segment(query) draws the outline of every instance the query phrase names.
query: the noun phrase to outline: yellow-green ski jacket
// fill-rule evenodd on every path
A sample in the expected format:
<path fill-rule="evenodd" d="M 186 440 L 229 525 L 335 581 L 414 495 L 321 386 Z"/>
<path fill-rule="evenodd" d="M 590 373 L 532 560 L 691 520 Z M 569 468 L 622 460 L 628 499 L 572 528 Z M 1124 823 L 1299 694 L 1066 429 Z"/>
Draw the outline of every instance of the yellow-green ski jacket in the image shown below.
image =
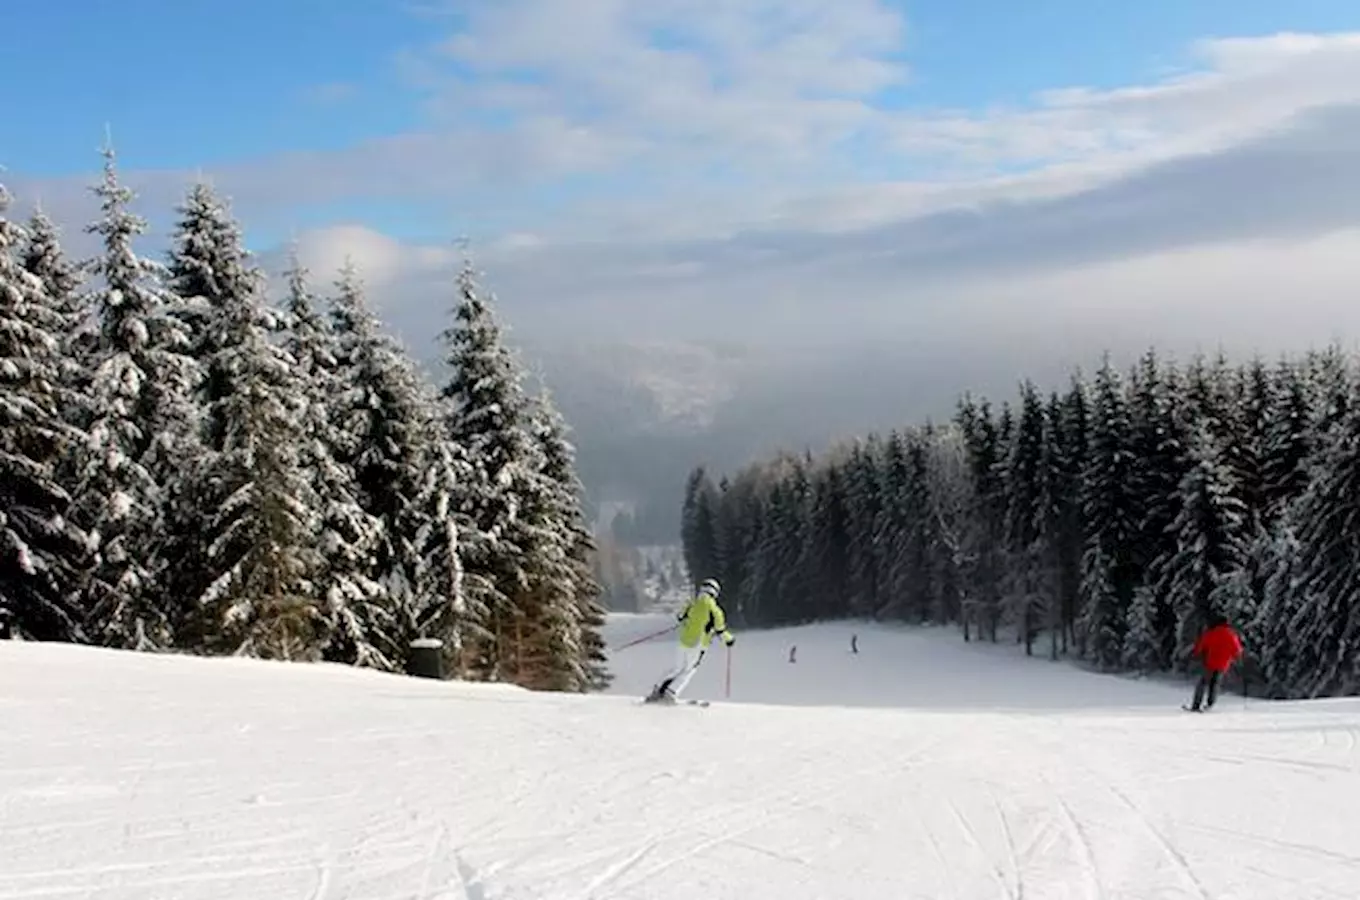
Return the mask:
<path fill-rule="evenodd" d="M 725 614 L 713 596 L 705 592 L 701 592 L 690 601 L 679 615 L 679 640 L 684 647 L 693 648 L 702 642 L 705 649 L 710 646 L 714 634 L 721 634 L 727 644 L 731 644 L 733 640 L 726 627 Z"/>

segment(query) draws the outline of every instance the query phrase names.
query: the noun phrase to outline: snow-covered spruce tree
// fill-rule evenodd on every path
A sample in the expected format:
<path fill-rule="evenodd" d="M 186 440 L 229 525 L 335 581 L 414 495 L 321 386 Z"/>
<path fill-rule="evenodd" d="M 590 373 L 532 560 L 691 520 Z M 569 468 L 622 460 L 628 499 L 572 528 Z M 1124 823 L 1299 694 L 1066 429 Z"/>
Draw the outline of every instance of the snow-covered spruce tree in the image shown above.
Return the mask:
<path fill-rule="evenodd" d="M 52 314 L 61 357 L 61 382 L 74 396 L 68 397 L 62 414 L 67 421 L 78 426 L 84 425 L 91 374 L 89 366 L 98 338 L 97 324 L 82 296 L 83 277 L 79 266 L 64 254 L 57 225 L 39 207 L 31 216 L 27 226 L 28 238 L 21 256 L 21 266 L 42 283 L 42 290 Z"/>
<path fill-rule="evenodd" d="M 328 319 L 322 313 L 307 283 L 308 274 L 294 254 L 286 274 L 287 292 L 284 311 L 288 320 L 283 345 L 291 359 L 305 403 L 301 413 L 299 461 L 309 478 L 317 502 L 319 559 L 313 577 L 314 590 L 326 620 L 326 647 L 331 644 L 331 635 L 341 631 L 349 636 L 342 642 L 351 648 L 363 645 L 363 623 L 374 620 L 376 614 L 364 611 L 367 605 L 383 603 L 383 589 L 372 576 L 376 567 L 375 556 L 382 533 L 382 522 L 364 510 L 358 500 L 358 489 L 352 469 L 340 460 L 352 452 L 351 442 L 341 432 L 331 405 L 344 396 L 347 386 L 342 380 L 337 339 Z"/>
<path fill-rule="evenodd" d="M 720 550 L 717 541 L 715 514 L 715 488 L 705 468 L 699 465 L 692 471 L 687 479 L 681 511 L 681 540 L 687 571 L 692 584 L 696 585 L 716 571 L 720 564 Z"/>
<path fill-rule="evenodd" d="M 201 426 L 208 450 L 219 452 L 226 442 L 228 408 L 219 402 L 243 385 L 230 368 L 236 360 L 219 352 L 240 339 L 239 305 L 249 301 L 259 290 L 259 274 L 244 246 L 241 230 L 231 215 L 228 204 L 203 182 L 194 185 L 179 208 L 168 262 L 169 286 L 183 302 L 176 315 L 186 324 L 192 355 L 203 363 L 200 383 L 196 385 L 198 400 L 207 411 Z"/>
<path fill-rule="evenodd" d="M 1264 516 L 1268 527 L 1307 489 L 1309 481 L 1308 463 L 1313 453 L 1312 401 L 1306 379 L 1300 367 L 1282 359 L 1273 372 L 1273 404 L 1268 416 L 1263 462 L 1264 492 Z"/>
<path fill-rule="evenodd" d="M 1184 424 L 1177 416 L 1176 394 L 1179 386 L 1175 367 L 1163 362 L 1154 349 L 1146 351 L 1134 369 L 1129 386 L 1130 449 L 1132 454 L 1132 502 L 1139 524 L 1130 552 L 1131 567 L 1139 573 L 1139 583 L 1127 612 L 1128 637 L 1123 651 L 1124 665 L 1141 672 L 1159 671 L 1169 664 L 1174 649 L 1176 621 L 1173 605 L 1160 576 L 1161 567 L 1176 553 L 1176 536 L 1172 528 L 1178 508 L 1178 487 L 1185 470 Z"/>
<path fill-rule="evenodd" d="M 784 460 L 784 474 L 775 481 L 769 493 L 764 531 L 753 558 L 754 579 L 761 593 L 756 599 L 762 615 L 752 625 L 785 625 L 802 621 L 802 604 L 797 602 L 806 582 L 801 576 L 805 535 L 804 496 L 793 476 L 792 463 Z"/>
<path fill-rule="evenodd" d="M 586 522 L 583 506 L 584 489 L 577 474 L 574 448 L 569 441 L 567 426 L 545 387 L 534 399 L 532 408 L 534 433 L 538 440 L 550 517 L 556 524 L 564 553 L 563 603 L 573 611 L 577 657 L 575 666 L 562 668 L 580 683 L 565 682 L 564 689 L 602 690 L 613 680 L 608 670 L 603 634 L 604 610 L 600 603 L 601 587 L 594 577 L 591 564 L 595 551 L 595 542 Z"/>
<path fill-rule="evenodd" d="M 1097 374 L 1090 417 L 1088 458 L 1081 487 L 1086 536 L 1083 565 L 1082 606 L 1079 620 L 1086 657 L 1105 670 L 1118 667 L 1122 661 L 1124 634 L 1133 594 L 1139 582 L 1139 570 L 1133 565 L 1132 552 L 1140 525 L 1133 488 L 1133 457 L 1130 451 L 1130 420 L 1120 375 L 1107 360 Z"/>
<path fill-rule="evenodd" d="M 1301 582 L 1302 546 L 1299 541 L 1291 508 L 1283 513 L 1274 524 L 1270 547 L 1262 556 L 1262 568 L 1265 573 L 1265 586 L 1261 603 L 1252 622 L 1246 623 L 1247 646 L 1254 648 L 1253 654 L 1267 696 L 1282 699 L 1296 696 L 1302 679 L 1297 679 L 1294 627 L 1300 611 L 1306 604 Z"/>
<path fill-rule="evenodd" d="M 199 412 L 198 429 L 186 451 L 182 473 L 167 485 L 163 503 L 164 526 L 158 555 L 176 562 L 158 581 L 181 647 L 222 647 L 217 639 L 236 640 L 231 636 L 219 635 L 221 610 L 205 608 L 200 602 L 211 585 L 219 581 L 230 562 L 211 560 L 209 519 L 221 508 L 233 486 L 222 479 L 218 456 L 225 451 L 227 429 L 234 426 L 223 417 L 235 414 L 238 407 L 224 402 L 231 391 L 244 389 L 244 382 L 231 367 L 241 362 L 238 354 L 223 352 L 244 338 L 242 307 L 256 305 L 262 277 L 244 246 L 241 230 L 231 215 L 228 204 L 203 183 L 197 183 L 178 207 L 167 264 L 168 285 L 180 302 L 174 312 L 186 332 L 188 351 L 199 364 L 198 378 L 193 387 L 193 400 Z"/>
<path fill-rule="evenodd" d="M 1045 452 L 1046 423 L 1044 406 L 1037 389 L 1032 382 L 1026 381 L 1021 386 L 1021 410 L 1004 461 L 1003 499 L 1004 505 L 1003 532 L 1007 557 L 1006 613 L 1009 620 L 1016 626 L 1018 640 L 1024 643 L 1027 655 L 1033 653 L 1033 642 L 1054 578 L 1042 528 L 1044 467 L 1047 456 Z"/>
<path fill-rule="evenodd" d="M 542 491 L 541 451 L 533 431 L 530 404 L 523 386 L 524 370 L 504 342 L 487 297 L 483 296 L 470 261 L 459 271 L 453 324 L 442 333 L 449 379 L 440 393 L 447 406 L 442 436 L 463 448 L 482 476 L 467 485 L 467 509 L 478 532 L 486 537 L 470 548 L 463 562 L 468 572 L 482 577 L 492 588 L 486 602 L 490 618 L 484 625 L 491 638 L 468 644 L 466 669 L 472 676 L 495 680 L 517 680 L 528 647 L 542 645 L 538 623 L 558 615 L 551 599 L 545 597 L 540 577 L 546 559 L 561 548 L 552 522 L 541 515 L 536 502 Z M 568 649 L 553 644 L 554 653 L 566 654 Z"/>
<path fill-rule="evenodd" d="M 490 615 L 484 601 L 491 587 L 479 576 L 466 574 L 462 561 L 472 542 L 479 538 L 465 509 L 468 482 L 473 480 L 475 470 L 460 446 L 443 438 L 437 418 L 432 424 L 425 470 L 413 509 L 417 523 L 412 545 L 417 561 L 412 587 L 412 603 L 399 605 L 393 631 L 409 640 L 429 637 L 442 642 L 446 661 L 459 676 L 466 674 L 462 670 L 465 643 L 483 641 L 490 637 L 484 625 Z"/>
<path fill-rule="evenodd" d="M 1188 449 L 1190 465 L 1179 487 L 1180 511 L 1172 527 L 1177 537 L 1177 551 L 1161 566 L 1162 591 L 1174 604 L 1177 626 L 1173 660 L 1184 660 L 1212 613 L 1229 611 L 1214 609 L 1214 602 L 1223 581 L 1242 565 L 1245 551 L 1244 535 L 1245 513 L 1233 475 L 1206 423 L 1193 433 Z"/>
<path fill-rule="evenodd" d="M 812 581 L 804 588 L 810 593 L 822 616 L 846 616 L 849 612 L 843 586 L 848 582 L 849 563 L 849 517 L 845 494 L 845 484 L 840 466 L 834 462 L 821 468 L 814 479 L 808 554 Z"/>
<path fill-rule="evenodd" d="M 19 264 L 18 253 L 25 239 L 24 231 L 5 216 L 10 200 L 4 186 L 0 184 L 0 608 L 21 636 L 35 640 L 84 641 L 77 578 L 86 558 L 85 537 L 67 516 L 72 499 L 58 464 L 72 456 L 81 434 L 62 419 L 61 409 L 72 399 L 60 349 L 70 323 L 62 316 L 60 300 L 47 294 L 48 283 Z"/>
<path fill-rule="evenodd" d="M 960 621 L 967 632 L 968 621 L 964 613 L 968 587 L 966 576 L 975 561 L 979 530 L 970 514 L 974 504 L 971 481 L 968 473 L 966 448 L 959 428 L 953 424 L 931 430 L 928 457 L 928 490 L 933 539 L 934 577 L 943 621 Z"/>
<path fill-rule="evenodd" d="M 1360 688 L 1360 608 L 1354 599 L 1360 591 L 1360 408 L 1350 404 L 1323 447 L 1311 486 L 1298 503 L 1296 520 L 1299 545 L 1299 606 L 1289 630 L 1293 652 L 1292 686 L 1302 696 L 1349 694 Z"/>
<path fill-rule="evenodd" d="M 751 547 L 750 537 L 755 523 L 755 508 L 758 503 L 753 483 L 749 477 L 742 476 L 731 482 L 724 478 L 719 484 L 719 500 L 715 528 L 718 546 L 721 550 L 719 571 L 715 574 L 723 587 L 724 607 L 735 626 L 742 627 L 745 623 L 745 600 L 747 592 Z"/>
<path fill-rule="evenodd" d="M 849 578 L 845 587 L 851 614 L 857 616 L 871 616 L 878 610 L 884 564 L 883 552 L 876 542 L 876 527 L 885 501 L 880 490 L 880 461 L 884 455 L 883 442 L 874 434 L 862 441 L 858 441 L 851 447 L 846 465 L 846 504 L 849 515 L 848 534 Z"/>
<path fill-rule="evenodd" d="M 1166 668 L 1168 662 L 1164 629 L 1161 624 L 1163 604 L 1160 599 L 1157 586 L 1153 584 L 1140 584 L 1134 591 L 1133 600 L 1128 610 L 1123 645 L 1123 665 L 1129 669 L 1144 674 L 1160 671 Z"/>
<path fill-rule="evenodd" d="M 907 547 L 912 525 L 912 512 L 906 500 L 909 479 L 906 438 L 901 430 L 893 430 L 885 441 L 879 476 L 878 494 L 881 500 L 873 526 L 875 546 L 879 548 L 882 561 L 876 601 L 875 618 L 905 619 L 907 610 L 906 596 L 914 573 L 910 569 Z"/>
<path fill-rule="evenodd" d="M 1062 633 L 1060 644 L 1063 653 L 1077 643 L 1077 624 L 1081 606 L 1081 589 L 1086 528 L 1081 486 L 1089 459 L 1090 423 L 1087 386 L 1079 374 L 1073 374 L 1068 391 L 1061 398 L 1061 412 L 1053 420 L 1060 423 L 1056 478 L 1063 487 L 1060 498 L 1059 560 Z"/>
<path fill-rule="evenodd" d="M 301 457 L 307 397 L 286 350 L 273 339 L 279 328 L 276 312 L 264 304 L 265 280 L 241 247 L 217 246 L 215 242 L 239 242 L 239 234 L 220 206 L 199 220 L 214 227 L 189 232 L 179 247 L 179 265 L 192 259 L 199 290 L 208 290 L 204 324 L 207 379 L 203 388 L 208 452 L 199 469 L 199 497 L 213 504 L 197 512 L 207 582 L 195 597 L 202 645 L 207 650 L 280 659 L 318 660 L 325 636 L 324 619 L 313 592 L 313 577 L 318 567 L 319 504 Z M 190 207 L 212 203 L 211 197 L 198 188 Z"/>
<path fill-rule="evenodd" d="M 352 265 L 347 264 L 341 273 L 331 305 L 331 321 L 336 334 L 339 378 L 346 388 L 332 403 L 337 430 L 336 460 L 353 471 L 360 508 L 383 524 L 370 577 L 384 588 L 381 597 L 347 608 L 326 652 L 327 658 L 388 670 L 402 669 L 409 648 L 399 627 L 412 617 L 404 609 L 414 602 L 413 579 L 421 561 L 412 541 L 419 532 L 420 515 L 416 503 L 429 461 L 430 411 L 415 367 L 396 341 L 381 330 L 380 324 L 366 306 L 363 286 Z"/>
<path fill-rule="evenodd" d="M 178 299 L 164 287 L 164 268 L 137 255 L 132 244 L 147 224 L 127 208 L 135 194 L 117 181 L 114 153 L 106 149 L 103 181 L 93 190 L 101 201 L 101 219 L 86 229 L 102 238 L 103 251 L 89 266 L 96 283 L 83 300 L 99 314 L 100 332 L 91 367 L 89 443 L 82 454 L 81 478 L 75 513 L 77 522 L 91 533 L 98 556 L 83 593 L 91 638 L 112 646 L 151 650 L 168 648 L 172 642 L 171 622 L 155 580 L 160 571 L 158 536 L 164 533 L 163 508 L 165 488 L 185 470 L 185 457 L 198 421 L 191 394 L 200 370 L 187 351 L 187 333 L 176 315 Z"/>
<path fill-rule="evenodd" d="M 1255 357 L 1237 374 L 1234 393 L 1234 416 L 1235 432 L 1231 441 L 1225 448 L 1226 458 L 1237 484 L 1238 497 L 1243 501 L 1247 532 L 1253 533 L 1268 525 L 1266 467 L 1269 451 L 1272 412 L 1277 404 L 1274 381 L 1264 362 Z"/>
<path fill-rule="evenodd" d="M 1079 584 L 1079 568 L 1074 564 L 1069 571 L 1065 531 L 1069 512 L 1071 490 L 1068 476 L 1064 429 L 1065 421 L 1062 399 L 1056 391 L 1051 393 L 1044 406 L 1041 464 L 1039 468 L 1038 491 L 1035 520 L 1039 535 L 1040 556 L 1045 574 L 1046 595 L 1043 599 L 1043 622 L 1049 633 L 1049 658 L 1056 661 L 1065 648 L 1066 624 L 1064 617 L 1066 608 L 1065 597 L 1069 591 L 1075 592 Z M 1071 557 L 1079 561 L 1079 552 Z"/>
<path fill-rule="evenodd" d="M 996 642 L 1001 618 L 1005 571 L 1005 519 L 1004 469 L 1005 451 L 1014 422 L 1008 407 L 1004 405 L 1000 416 L 994 416 L 988 401 L 961 405 L 958 420 L 968 452 L 969 467 L 973 484 L 972 497 L 974 504 L 971 514 L 978 532 L 973 561 L 967 576 L 969 581 L 967 615 L 992 642 Z M 965 625 L 965 639 L 969 635 Z"/>

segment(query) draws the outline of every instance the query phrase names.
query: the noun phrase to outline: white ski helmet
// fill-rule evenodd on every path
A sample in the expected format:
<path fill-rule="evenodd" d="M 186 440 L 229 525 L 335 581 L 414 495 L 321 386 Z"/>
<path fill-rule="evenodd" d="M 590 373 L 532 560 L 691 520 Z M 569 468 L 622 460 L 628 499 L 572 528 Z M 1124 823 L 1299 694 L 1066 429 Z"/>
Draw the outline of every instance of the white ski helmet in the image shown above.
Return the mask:
<path fill-rule="evenodd" d="M 703 581 L 699 588 L 699 593 L 707 593 L 715 599 L 717 599 L 721 591 L 719 583 L 716 579 L 710 578 Z"/>

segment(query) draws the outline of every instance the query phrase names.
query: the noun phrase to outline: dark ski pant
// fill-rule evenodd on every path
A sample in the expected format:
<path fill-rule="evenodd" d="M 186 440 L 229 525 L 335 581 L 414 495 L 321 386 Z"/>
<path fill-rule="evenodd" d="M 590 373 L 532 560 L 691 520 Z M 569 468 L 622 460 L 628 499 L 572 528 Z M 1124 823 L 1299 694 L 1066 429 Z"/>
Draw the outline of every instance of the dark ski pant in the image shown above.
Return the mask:
<path fill-rule="evenodd" d="M 1221 672 L 1205 670 L 1195 688 L 1191 708 L 1196 711 L 1200 710 L 1202 705 L 1206 708 L 1212 708 L 1216 700 L 1218 688 L 1222 674 Z M 1205 703 L 1206 697 L 1207 691 L 1207 703 Z"/>

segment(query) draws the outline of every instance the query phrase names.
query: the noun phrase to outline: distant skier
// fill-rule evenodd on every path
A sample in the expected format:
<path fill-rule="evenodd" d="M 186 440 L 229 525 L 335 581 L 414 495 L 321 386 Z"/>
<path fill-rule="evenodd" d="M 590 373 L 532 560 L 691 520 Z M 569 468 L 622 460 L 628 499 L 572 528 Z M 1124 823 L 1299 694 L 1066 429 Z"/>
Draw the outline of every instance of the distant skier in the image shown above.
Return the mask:
<path fill-rule="evenodd" d="M 857 634 L 852 634 L 851 643 L 851 650 L 852 654 L 858 654 L 857 639 Z"/>
<path fill-rule="evenodd" d="M 790 649 L 789 660 L 788 660 L 790 664 L 796 664 L 796 652 L 797 648 L 794 644 Z"/>
<path fill-rule="evenodd" d="M 715 634 L 720 635 L 729 648 L 736 639 L 727 629 L 725 615 L 717 600 L 720 593 L 719 583 L 714 579 L 707 579 L 702 583 L 698 592 L 678 615 L 679 629 L 676 663 L 646 697 L 646 702 L 659 702 L 674 703 L 690 681 L 702 660 Z"/>
<path fill-rule="evenodd" d="M 1216 614 L 1210 617 L 1209 627 L 1196 641 L 1191 653 L 1202 660 L 1203 672 L 1195 689 L 1192 702 L 1188 709 L 1197 712 L 1212 708 L 1215 703 L 1218 689 L 1222 676 L 1243 653 L 1243 646 L 1239 636 L 1222 615 Z"/>

